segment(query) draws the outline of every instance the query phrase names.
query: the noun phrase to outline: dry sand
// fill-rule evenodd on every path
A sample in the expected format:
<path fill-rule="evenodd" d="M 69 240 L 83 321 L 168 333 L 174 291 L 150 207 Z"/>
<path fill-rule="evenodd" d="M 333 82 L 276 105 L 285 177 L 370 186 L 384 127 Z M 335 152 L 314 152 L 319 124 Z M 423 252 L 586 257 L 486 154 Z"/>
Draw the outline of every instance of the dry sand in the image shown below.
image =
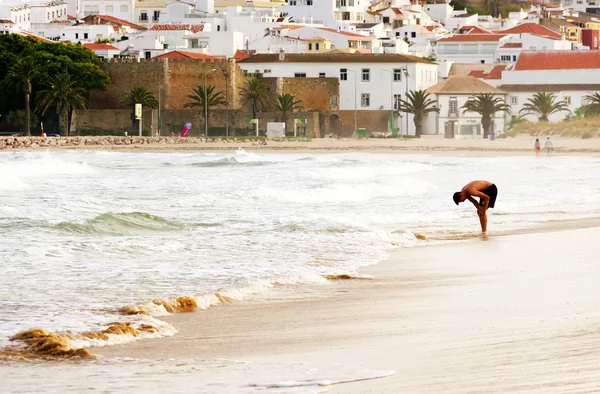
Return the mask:
<path fill-rule="evenodd" d="M 497 139 L 493 141 L 480 139 L 446 139 L 442 136 L 424 136 L 420 139 L 336 139 L 326 138 L 303 142 L 299 141 L 268 141 L 267 146 L 259 146 L 250 142 L 203 142 L 183 144 L 167 144 L 161 143 L 137 145 L 88 145 L 44 148 L 36 148 L 37 150 L 44 149 L 75 149 L 98 150 L 167 152 L 180 151 L 210 151 L 225 150 L 230 151 L 240 147 L 247 150 L 260 151 L 375 151 L 379 152 L 394 151 L 416 152 L 421 153 L 450 152 L 460 152 L 466 154 L 506 153 L 517 154 L 534 154 L 534 145 L 535 137 L 527 136 L 519 136 L 511 138 Z M 600 153 L 600 138 L 589 139 L 553 137 L 554 150 L 555 154 L 575 154 L 579 153 L 594 154 Z M 545 137 L 541 137 L 543 146 Z"/>
<path fill-rule="evenodd" d="M 195 313 L 175 315 L 167 319 L 181 331 L 174 337 L 141 341 L 123 346 L 111 346 L 96 351 L 104 357 L 130 357 L 152 359 L 205 357 L 276 361 L 337 362 L 378 370 L 395 370 L 397 374 L 386 378 L 331 386 L 329 392 L 350 393 L 450 393 L 537 392 L 585 393 L 600 392 L 600 311 L 600 287 L 597 282 L 600 275 L 600 227 L 586 229 L 482 238 L 464 242 L 398 250 L 388 261 L 366 268 L 362 271 L 375 277 L 371 280 L 337 281 L 318 288 L 306 288 L 287 298 L 226 305 Z M 586 225 L 600 226 L 600 220 Z"/>

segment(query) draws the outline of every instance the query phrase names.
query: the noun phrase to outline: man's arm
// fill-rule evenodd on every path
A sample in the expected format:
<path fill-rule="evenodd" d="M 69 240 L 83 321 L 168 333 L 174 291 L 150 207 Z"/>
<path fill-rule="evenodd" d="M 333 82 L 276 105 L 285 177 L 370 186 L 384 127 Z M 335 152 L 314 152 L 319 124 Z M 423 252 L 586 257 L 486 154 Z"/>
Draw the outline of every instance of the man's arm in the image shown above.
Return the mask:
<path fill-rule="evenodd" d="M 468 200 L 477 208 L 479 207 L 478 203 L 473 197 L 469 195 L 468 197 L 467 195 L 467 200 Z"/>
<path fill-rule="evenodd" d="M 479 191 L 475 190 L 474 189 L 471 193 L 470 191 L 471 196 L 475 196 L 480 198 L 484 201 L 484 205 L 483 207 L 484 211 L 488 209 L 488 208 L 490 197 L 483 193 Z"/>

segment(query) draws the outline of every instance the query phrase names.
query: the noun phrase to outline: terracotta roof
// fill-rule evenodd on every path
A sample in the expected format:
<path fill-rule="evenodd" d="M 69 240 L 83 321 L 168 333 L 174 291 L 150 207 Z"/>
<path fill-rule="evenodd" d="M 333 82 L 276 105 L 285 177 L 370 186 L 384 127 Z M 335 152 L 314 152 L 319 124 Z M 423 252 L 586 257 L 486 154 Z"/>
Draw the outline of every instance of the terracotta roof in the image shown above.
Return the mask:
<path fill-rule="evenodd" d="M 15 23 L 10 20 L 0 20 L 0 23 L 7 24 L 13 24 Z"/>
<path fill-rule="evenodd" d="M 214 61 L 216 57 L 197 52 L 191 52 L 175 50 L 170 52 L 156 56 L 155 55 L 154 59 L 190 59 L 210 61 Z"/>
<path fill-rule="evenodd" d="M 344 35 L 355 40 L 370 41 L 374 39 L 376 38 L 374 37 L 365 36 L 350 32 L 344 31 L 339 31 L 335 29 L 331 28 L 320 27 L 316 29 L 320 30 L 339 34 Z"/>
<path fill-rule="evenodd" d="M 72 20 L 76 20 L 77 18 L 71 15 L 67 15 L 67 19 Z"/>
<path fill-rule="evenodd" d="M 394 13 L 396 15 L 403 15 L 403 13 L 398 9 L 400 8 L 391 8 L 391 9 Z"/>
<path fill-rule="evenodd" d="M 204 30 L 204 24 L 157 24 L 152 26 L 150 30 L 153 31 L 178 31 L 185 30 L 193 32 L 191 33 L 196 33 Z"/>
<path fill-rule="evenodd" d="M 283 29 L 294 30 L 306 27 L 307 26 L 301 25 L 294 25 L 284 24 L 280 24 L 279 28 L 283 30 Z"/>
<path fill-rule="evenodd" d="M 430 31 L 432 31 L 436 29 L 437 27 L 438 26 L 433 26 L 429 25 L 431 26 L 425 26 L 426 29 Z"/>
<path fill-rule="evenodd" d="M 507 92 L 550 92 L 573 91 L 580 91 L 595 92 L 600 91 L 600 84 L 534 84 L 530 85 L 524 84 L 512 85 L 502 85 L 498 87 Z"/>
<path fill-rule="evenodd" d="M 455 76 L 460 76 L 464 77 L 468 76 L 471 71 L 478 70 L 483 72 L 489 68 L 490 64 L 470 63 L 453 63 L 450 68 L 448 73 L 448 77 Z"/>
<path fill-rule="evenodd" d="M 43 37 L 41 37 L 30 32 L 24 31 L 20 31 L 15 34 L 18 34 L 25 37 L 28 37 L 36 39 L 40 41 L 49 42 L 55 42 L 53 41 Z"/>
<path fill-rule="evenodd" d="M 234 58 L 236 62 L 239 62 L 248 58 L 252 55 L 250 54 L 245 51 L 241 50 L 237 50 L 235 54 L 234 53 Z"/>
<path fill-rule="evenodd" d="M 464 26 L 460 28 L 459 31 L 465 31 L 469 32 L 466 34 L 492 34 L 490 31 L 480 28 L 476 26 Z"/>
<path fill-rule="evenodd" d="M 522 43 L 506 43 L 499 48 L 522 48 Z"/>
<path fill-rule="evenodd" d="M 535 23 L 524 23 L 503 31 L 504 33 L 515 34 L 530 34 L 558 39 L 562 38 L 561 34 L 555 32 L 545 27 Z"/>
<path fill-rule="evenodd" d="M 579 69 L 596 69 L 600 68 L 600 54 L 596 51 L 575 51 L 522 51 L 516 64 L 514 70 L 518 71 L 523 70 L 556 70 Z"/>
<path fill-rule="evenodd" d="M 433 94 L 471 94 L 484 93 L 505 94 L 502 90 L 495 88 L 476 78 L 470 76 L 464 77 L 452 76 L 427 89 L 426 92 Z"/>
<path fill-rule="evenodd" d="M 487 41 L 498 41 L 502 38 L 506 36 L 506 34 L 462 34 L 456 35 L 450 37 L 446 37 L 438 39 L 437 42 L 462 42 L 466 41 L 470 42 Z"/>
<path fill-rule="evenodd" d="M 93 51 L 100 50 L 111 50 L 120 51 L 120 50 L 112 45 L 105 43 L 84 43 L 83 46 Z"/>
<path fill-rule="evenodd" d="M 276 35 L 273 37 L 278 37 L 291 40 L 300 41 L 304 42 L 305 41 L 312 41 L 323 40 L 323 38 L 321 37 L 312 37 L 309 39 L 303 39 L 298 37 L 294 37 L 285 35 Z"/>
<path fill-rule="evenodd" d="M 469 76 L 481 79 L 494 80 L 501 80 L 502 71 L 506 69 L 508 65 L 501 64 L 503 65 L 495 65 L 491 66 L 488 70 L 474 70 L 470 72 L 468 76 Z"/>
<path fill-rule="evenodd" d="M 410 55 L 392 54 L 372 54 L 350 53 L 325 53 L 321 54 L 286 54 L 283 61 L 279 61 L 279 54 L 257 54 L 239 62 L 242 63 L 274 63 L 278 62 L 301 63 L 413 63 L 436 64 L 419 57 Z"/>
<path fill-rule="evenodd" d="M 84 18 L 84 20 L 89 18 L 92 19 L 96 19 L 115 24 L 121 26 L 125 26 L 138 30 L 147 30 L 145 27 L 131 23 L 127 21 L 111 16 L 107 15 L 106 15 L 89 15 L 88 17 Z"/>

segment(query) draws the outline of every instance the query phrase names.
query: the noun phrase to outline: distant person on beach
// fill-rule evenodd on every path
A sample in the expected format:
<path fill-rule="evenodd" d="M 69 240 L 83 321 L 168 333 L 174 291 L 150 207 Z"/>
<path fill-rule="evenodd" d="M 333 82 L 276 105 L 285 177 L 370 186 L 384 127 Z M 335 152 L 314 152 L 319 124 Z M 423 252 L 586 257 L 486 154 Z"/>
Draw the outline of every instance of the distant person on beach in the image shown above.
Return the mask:
<path fill-rule="evenodd" d="M 486 212 L 488 208 L 494 208 L 498 191 L 496 185 L 488 181 L 482 180 L 477 180 L 471 182 L 464 186 L 460 192 L 454 193 L 453 198 L 456 205 L 468 199 L 476 208 L 480 221 L 483 235 L 487 233 L 487 217 Z M 479 197 L 479 202 L 474 199 L 474 197 Z"/>
<path fill-rule="evenodd" d="M 545 142 L 545 150 L 547 155 L 551 154 L 550 153 L 553 149 L 553 145 L 549 137 L 547 137 L 547 140 Z"/>
<path fill-rule="evenodd" d="M 538 138 L 536 138 L 535 145 L 536 156 L 539 156 L 541 147 L 541 144 Z"/>

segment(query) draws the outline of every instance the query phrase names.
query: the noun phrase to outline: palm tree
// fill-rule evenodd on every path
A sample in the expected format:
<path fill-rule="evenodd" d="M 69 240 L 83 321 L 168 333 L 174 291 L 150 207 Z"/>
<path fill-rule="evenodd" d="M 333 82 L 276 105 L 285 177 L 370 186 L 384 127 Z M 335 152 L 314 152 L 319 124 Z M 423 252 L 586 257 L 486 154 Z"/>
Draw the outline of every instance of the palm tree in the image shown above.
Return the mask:
<path fill-rule="evenodd" d="M 39 92 L 37 96 L 37 108 L 42 110 L 42 116 L 50 107 L 54 107 L 59 116 L 59 126 L 61 130 L 61 135 L 69 136 L 69 130 L 68 123 L 69 114 L 72 109 L 81 109 L 87 107 L 86 90 L 79 85 L 79 81 L 73 78 L 67 73 L 61 73 L 54 76 L 49 76 L 47 84 L 48 88 Z"/>
<path fill-rule="evenodd" d="M 547 122 L 549 116 L 557 112 L 565 111 L 570 112 L 568 105 L 565 101 L 561 101 L 555 102 L 557 96 L 553 93 L 537 92 L 533 97 L 528 99 L 521 110 L 518 112 L 526 115 L 533 114 L 538 116 L 540 121 Z"/>
<path fill-rule="evenodd" d="M 483 138 L 487 139 L 489 135 L 489 131 L 492 124 L 492 118 L 496 112 L 501 112 L 511 113 L 511 108 L 505 102 L 504 100 L 496 96 L 492 93 L 480 93 L 471 98 L 461 107 L 463 110 L 463 115 L 467 112 L 473 112 L 481 115 L 481 122 L 483 129 Z"/>
<path fill-rule="evenodd" d="M 30 58 L 25 58 L 23 59 L 19 59 L 16 63 L 12 65 L 9 71 L 9 75 L 23 84 L 23 90 L 25 97 L 25 119 L 24 132 L 26 136 L 30 136 L 30 97 L 32 93 L 32 88 L 31 81 L 37 77 L 41 71 L 41 67 Z"/>
<path fill-rule="evenodd" d="M 142 104 L 142 108 L 143 107 L 157 108 L 159 104 L 154 95 L 145 88 L 141 87 L 131 89 L 129 92 L 124 93 L 121 100 L 121 104 L 132 107 L 131 118 L 132 122 L 132 126 L 135 126 L 135 104 Z"/>
<path fill-rule="evenodd" d="M 417 91 L 411 91 L 406 94 L 407 100 L 401 99 L 399 105 L 398 111 L 409 113 L 414 115 L 414 122 L 416 129 L 416 137 L 420 139 L 422 132 L 422 119 L 432 112 L 439 112 L 439 108 L 435 107 L 436 101 L 428 97 L 431 95 L 422 90 Z"/>
<path fill-rule="evenodd" d="M 600 93 L 595 93 L 584 96 L 584 99 L 587 103 L 580 108 L 584 116 L 595 116 L 600 115 Z"/>
<path fill-rule="evenodd" d="M 283 122 L 287 122 L 288 118 L 291 113 L 303 110 L 305 108 L 301 105 L 302 101 L 300 100 L 296 100 L 295 96 L 288 93 L 277 95 L 277 101 L 275 102 L 275 106 L 281 117 Z"/>
<path fill-rule="evenodd" d="M 264 110 L 268 105 L 269 100 L 267 94 L 267 89 L 262 79 L 255 77 L 246 80 L 245 86 L 240 90 L 240 95 L 242 99 L 243 105 L 252 104 L 252 118 L 255 119 L 258 110 Z"/>
<path fill-rule="evenodd" d="M 206 115 L 205 124 L 208 120 L 211 107 L 215 107 L 226 104 L 221 91 L 215 92 L 215 85 L 208 85 L 206 86 L 200 85 L 193 89 L 194 94 L 187 96 L 191 101 L 183 105 L 185 108 L 189 108 L 198 107 L 202 108 L 203 115 L 205 109 L 207 117 Z M 205 101 L 206 103 L 206 109 L 205 107 Z"/>

